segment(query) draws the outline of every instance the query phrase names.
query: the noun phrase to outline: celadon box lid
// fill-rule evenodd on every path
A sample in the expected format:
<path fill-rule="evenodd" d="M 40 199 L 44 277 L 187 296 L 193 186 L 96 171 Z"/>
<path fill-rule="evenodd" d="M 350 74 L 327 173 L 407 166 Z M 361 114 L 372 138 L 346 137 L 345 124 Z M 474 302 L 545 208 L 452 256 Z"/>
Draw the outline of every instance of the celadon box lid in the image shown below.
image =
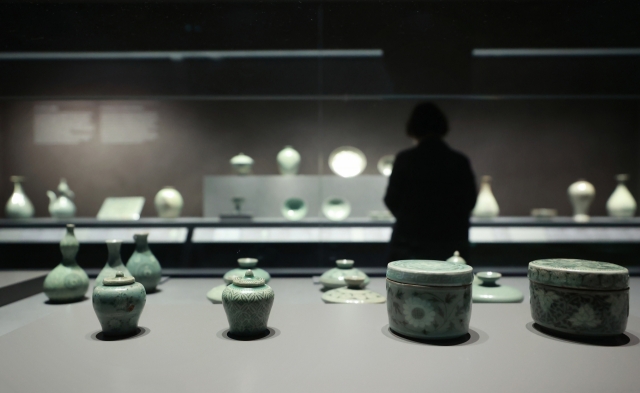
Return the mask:
<path fill-rule="evenodd" d="M 408 284 L 432 286 L 453 286 L 468 285 L 472 283 L 474 278 L 471 266 L 463 264 L 444 261 L 428 260 L 401 260 L 392 262 L 388 264 L 386 277 L 390 280 L 402 283 Z"/>
<path fill-rule="evenodd" d="M 537 283 L 560 287 L 595 290 L 609 290 L 624 289 L 628 288 L 629 277 L 629 273 L 627 269 L 621 266 L 615 264 L 604 262 L 575 259 L 543 259 L 530 262 L 528 268 L 528 276 L 529 280 Z"/>

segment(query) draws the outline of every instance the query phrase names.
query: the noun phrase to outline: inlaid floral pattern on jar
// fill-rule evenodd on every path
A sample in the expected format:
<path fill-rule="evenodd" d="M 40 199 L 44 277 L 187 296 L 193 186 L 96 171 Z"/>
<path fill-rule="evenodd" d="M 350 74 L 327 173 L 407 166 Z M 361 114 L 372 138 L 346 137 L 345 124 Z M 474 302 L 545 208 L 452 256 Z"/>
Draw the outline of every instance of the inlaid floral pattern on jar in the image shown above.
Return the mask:
<path fill-rule="evenodd" d="M 620 334 L 624 332 L 627 323 L 628 315 L 629 294 L 628 289 L 612 291 L 596 291 L 548 286 L 534 282 L 530 282 L 530 300 L 532 316 L 535 322 L 547 328 L 566 333 L 589 336 L 599 336 Z"/>
<path fill-rule="evenodd" d="M 406 336 L 422 339 L 439 339 L 460 337 L 468 332 L 471 313 L 471 286 L 439 287 L 412 285 L 400 283 L 387 279 L 387 305 L 389 317 L 389 325 L 392 330 Z"/>

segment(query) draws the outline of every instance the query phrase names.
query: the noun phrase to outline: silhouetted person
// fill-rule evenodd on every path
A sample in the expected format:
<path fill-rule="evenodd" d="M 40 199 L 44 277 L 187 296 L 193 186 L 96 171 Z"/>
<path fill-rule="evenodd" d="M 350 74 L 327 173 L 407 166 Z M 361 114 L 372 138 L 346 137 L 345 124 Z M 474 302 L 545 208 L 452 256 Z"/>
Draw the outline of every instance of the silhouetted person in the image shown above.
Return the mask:
<path fill-rule="evenodd" d="M 476 188 L 474 175 L 468 158 L 462 154 L 451 149 L 442 139 L 448 131 L 448 123 L 446 117 L 438 107 L 431 103 L 422 103 L 415 107 L 406 127 L 407 134 L 417 142 L 417 146 L 400 152 L 396 157 L 384 201 L 396 219 L 390 245 L 389 260 L 414 259 L 426 259 L 445 260 L 457 250 L 465 257 L 468 251 L 469 216 L 476 202 Z"/>

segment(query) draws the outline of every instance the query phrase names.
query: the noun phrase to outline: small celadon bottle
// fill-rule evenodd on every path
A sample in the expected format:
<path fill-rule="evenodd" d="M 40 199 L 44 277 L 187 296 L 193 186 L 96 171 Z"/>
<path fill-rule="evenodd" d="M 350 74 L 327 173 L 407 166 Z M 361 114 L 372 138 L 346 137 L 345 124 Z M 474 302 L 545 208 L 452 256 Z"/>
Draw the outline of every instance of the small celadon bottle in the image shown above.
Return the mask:
<path fill-rule="evenodd" d="M 140 283 L 136 283 L 134 278 L 129 276 L 125 276 L 123 272 L 117 271 L 114 275 L 105 277 L 101 285 L 94 287 L 92 299 L 93 307 L 102 328 L 102 332 L 105 336 L 118 337 L 134 335 L 138 332 L 138 322 L 146 302 L 146 293 L 144 288 Z"/>
<path fill-rule="evenodd" d="M 66 233 L 60 243 L 60 248 L 62 255 L 62 261 L 46 276 L 42 290 L 52 303 L 66 303 L 78 301 L 84 298 L 89 286 L 89 279 L 85 271 L 76 263 L 76 256 L 79 250 L 79 243 L 74 234 L 74 225 L 69 223 L 66 227 Z"/>
<path fill-rule="evenodd" d="M 138 233 L 133 235 L 136 246 L 135 251 L 129 259 L 126 266 L 130 273 L 135 278 L 137 282 L 143 285 L 147 293 L 154 292 L 161 279 L 161 266 L 157 259 L 151 251 L 148 244 L 148 233 Z"/>
<path fill-rule="evenodd" d="M 102 285 L 102 280 L 107 277 L 113 277 L 117 271 L 121 271 L 126 276 L 132 276 L 128 269 L 124 265 L 121 258 L 120 251 L 122 241 L 118 240 L 107 240 L 106 243 L 108 250 L 108 259 L 106 264 L 97 277 L 94 285 L 97 286 Z"/>

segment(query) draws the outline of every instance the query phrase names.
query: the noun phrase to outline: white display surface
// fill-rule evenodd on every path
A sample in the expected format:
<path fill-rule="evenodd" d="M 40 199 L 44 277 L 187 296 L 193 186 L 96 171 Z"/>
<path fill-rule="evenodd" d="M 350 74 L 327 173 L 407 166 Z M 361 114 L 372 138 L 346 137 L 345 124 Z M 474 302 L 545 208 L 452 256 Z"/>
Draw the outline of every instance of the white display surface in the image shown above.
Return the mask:
<path fill-rule="evenodd" d="M 143 232 L 149 232 L 149 243 L 183 243 L 187 241 L 188 229 L 185 227 L 155 227 L 151 228 L 137 227 L 124 228 L 112 227 L 106 228 L 75 228 L 75 235 L 79 242 L 94 243 L 98 243 L 113 239 L 121 240 L 125 243 L 133 243 L 133 234 Z M 59 243 L 66 231 L 64 228 L 0 228 L 0 243 Z"/>
<path fill-rule="evenodd" d="M 230 340 L 222 334 L 228 327 L 222 306 L 209 304 L 201 289 L 219 284 L 220 280 L 169 280 L 159 293 L 150 295 L 140 321 L 145 330 L 143 335 L 127 340 L 106 342 L 95 339 L 100 327 L 89 301 L 63 306 L 41 305 L 51 309 L 50 314 L 0 337 L 0 378 L 3 393 L 42 392 L 154 392 L 322 392 L 338 391 L 353 392 L 433 391 L 442 392 L 635 392 L 640 383 L 637 365 L 640 360 L 640 320 L 637 307 L 632 309 L 627 331 L 628 343 L 618 347 L 594 346 L 546 336 L 532 328 L 528 303 L 516 304 L 474 304 L 472 314 L 470 340 L 455 346 L 428 345 L 405 340 L 388 333 L 386 305 L 321 305 L 319 288 L 306 279 L 273 279 L 276 298 L 269 322 L 273 336 L 257 341 L 243 342 Z M 316 304 L 291 304 L 298 290 L 302 299 L 313 293 Z M 25 305 L 39 296 L 0 308 L 1 321 L 6 307 Z M 384 284 L 383 279 L 373 279 L 375 289 Z M 512 279 L 525 284 L 527 279 Z M 633 278 L 632 287 L 639 281 Z"/>

